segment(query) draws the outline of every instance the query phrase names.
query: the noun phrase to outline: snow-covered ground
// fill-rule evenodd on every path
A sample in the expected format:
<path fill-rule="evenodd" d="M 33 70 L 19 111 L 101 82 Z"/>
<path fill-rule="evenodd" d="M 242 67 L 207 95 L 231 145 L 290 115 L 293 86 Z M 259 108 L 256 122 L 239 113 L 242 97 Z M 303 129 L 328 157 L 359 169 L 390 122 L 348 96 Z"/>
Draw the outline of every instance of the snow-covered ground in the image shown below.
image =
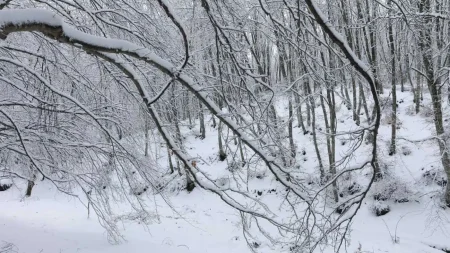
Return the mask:
<path fill-rule="evenodd" d="M 47 181 L 39 181 L 33 191 L 33 197 L 23 199 L 24 185 L 19 182 L 10 189 L 0 193 L 0 248 L 8 242 L 13 244 L 12 252 L 35 253 L 110 252 L 201 253 L 244 253 L 251 252 L 243 234 L 239 213 L 224 203 L 216 196 L 197 187 L 190 193 L 184 191 L 167 194 L 170 206 L 159 196 L 148 195 L 148 206 L 157 211 L 157 218 L 150 224 L 146 225 L 135 222 L 120 223 L 120 229 L 126 241 L 117 245 L 109 243 L 105 230 L 101 227 L 93 213 L 88 219 L 86 208 L 76 199 L 60 193 Z M 388 180 L 375 184 L 353 223 L 350 244 L 340 251 L 357 252 L 444 252 L 429 246 L 450 249 L 450 209 L 441 208 L 440 195 L 443 189 L 438 184 L 426 180 L 423 175 L 427 170 L 440 169 L 437 145 L 432 141 L 412 142 L 432 135 L 434 127 L 431 119 L 421 115 L 407 115 L 408 107 L 412 105 L 412 97 L 409 92 L 399 93 L 399 120 L 401 124 L 398 135 L 403 138 L 397 141 L 399 153 L 393 157 L 387 154 L 390 135 L 390 125 L 384 123 L 380 130 L 380 159 L 392 177 L 396 177 L 396 186 L 394 192 L 397 200 L 408 198 L 407 203 L 395 203 L 394 199 L 388 200 L 391 211 L 384 216 L 376 217 L 371 210 L 375 202 L 372 195 L 393 186 Z M 184 141 L 191 155 L 201 155 L 205 161 L 200 164 L 214 177 L 219 177 L 228 173 L 225 169 L 227 163 L 218 161 L 215 157 L 217 153 L 217 136 L 212 129 L 208 129 L 206 139 L 200 141 L 193 133 Z M 309 136 L 304 136 L 297 127 L 294 132 L 299 153 L 305 148 L 308 158 L 301 161 L 301 167 L 315 166 L 314 153 Z M 267 192 L 275 187 L 276 183 L 268 180 L 253 179 L 252 187 L 263 192 L 261 198 L 276 198 L 277 192 Z M 352 128 L 351 112 L 343 107 L 338 117 L 343 127 Z M 258 248 L 258 252 L 280 252 L 280 248 L 275 247 L 263 242 Z M 168 157 L 163 156 L 159 157 L 161 164 L 166 163 Z M 345 145 L 338 144 L 338 152 L 345 151 Z M 283 115 L 283 104 L 277 109 Z M 445 108 L 447 120 L 449 108 Z M 324 252 L 334 252 L 330 248 Z M 323 122 L 319 116 L 318 122 Z"/>

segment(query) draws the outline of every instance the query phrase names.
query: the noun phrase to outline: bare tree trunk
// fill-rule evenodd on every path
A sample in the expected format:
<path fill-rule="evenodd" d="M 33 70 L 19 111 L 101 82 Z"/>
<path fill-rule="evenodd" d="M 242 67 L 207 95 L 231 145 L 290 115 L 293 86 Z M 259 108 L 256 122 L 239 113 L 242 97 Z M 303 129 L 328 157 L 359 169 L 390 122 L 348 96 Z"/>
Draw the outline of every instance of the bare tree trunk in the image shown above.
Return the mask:
<path fill-rule="evenodd" d="M 329 152 L 330 172 L 332 177 L 336 177 L 336 157 L 335 159 L 336 150 L 335 143 L 337 124 L 335 108 L 335 98 L 333 89 L 327 89 L 327 99 L 329 100 L 330 118 L 330 123 L 329 130 L 330 128 L 329 141 Z M 336 204 L 339 200 L 337 181 L 335 180 L 334 180 L 332 186 L 333 184 L 333 193 Z"/>
<path fill-rule="evenodd" d="M 288 108 L 289 112 L 288 133 L 289 138 L 290 150 L 291 152 L 290 161 L 294 161 L 295 160 L 296 152 L 295 146 L 293 138 L 293 109 L 292 102 L 292 98 L 290 95 Z M 292 165 L 292 162 L 290 162 L 289 165 Z"/>
<path fill-rule="evenodd" d="M 241 158 L 241 163 L 242 167 L 245 166 L 246 162 L 245 155 L 244 157 L 243 147 L 241 139 L 240 138 L 238 142 L 239 148 L 239 150 Z"/>
<path fill-rule="evenodd" d="M 189 129 L 192 129 L 193 127 L 193 123 L 192 118 L 190 104 L 189 93 L 186 89 L 185 96 L 185 108 L 184 108 L 188 118 L 189 122 Z"/>
<path fill-rule="evenodd" d="M 33 175 L 31 179 L 29 180 L 28 181 L 26 192 L 25 196 L 28 197 L 30 197 L 32 193 L 33 188 L 35 185 L 36 176 L 33 171 Z"/>
<path fill-rule="evenodd" d="M 360 82 L 360 95 L 362 102 L 364 110 L 364 112 L 366 115 L 368 123 L 370 124 L 372 120 L 370 113 L 369 115 L 368 107 L 364 91 L 362 84 Z"/>
<path fill-rule="evenodd" d="M 212 123 L 212 127 L 215 128 L 216 128 L 217 125 L 216 120 L 213 114 L 211 115 Z"/>
<path fill-rule="evenodd" d="M 297 115 L 298 127 L 301 127 L 304 135 L 308 132 L 307 131 L 304 124 L 302 112 L 302 104 L 301 104 L 299 95 L 296 92 L 295 95 L 294 95 L 297 108 Z"/>
<path fill-rule="evenodd" d="M 196 186 L 190 175 L 189 171 L 186 167 L 185 165 L 186 181 L 186 189 L 188 192 L 192 192 L 193 190 Z"/>
<path fill-rule="evenodd" d="M 174 173 L 174 168 L 172 160 L 172 155 L 170 150 L 168 146 L 167 148 L 167 152 L 169 167 L 171 175 L 172 174 Z"/>
<path fill-rule="evenodd" d="M 428 29 L 427 25 L 432 25 L 431 18 L 429 17 L 425 17 L 424 28 L 419 30 L 420 37 L 419 42 L 419 46 L 421 50 L 423 61 L 424 70 L 427 77 L 427 83 L 431 96 L 434 115 L 434 119 L 436 134 L 438 137 L 438 143 L 441 155 L 441 160 L 443 168 L 448 180 L 450 180 L 450 158 L 447 145 L 448 137 L 446 137 L 443 122 L 441 92 L 438 81 L 435 75 L 433 63 L 432 38 L 430 29 Z M 419 5 L 419 11 L 422 13 L 431 13 L 431 0 L 420 0 Z M 445 202 L 450 208 L 450 183 L 448 183 L 445 194 Z"/>
<path fill-rule="evenodd" d="M 309 107 L 311 111 L 312 119 L 312 133 L 314 146 L 317 158 L 319 164 L 319 168 L 321 181 L 322 184 L 325 177 L 325 173 L 321 157 L 320 150 L 318 146 L 316 131 L 316 118 L 315 107 L 313 103 L 314 98 L 313 97 L 310 91 L 309 84 L 305 83 L 306 90 L 306 94 L 308 97 L 307 104 L 311 104 Z"/>
<path fill-rule="evenodd" d="M 342 84 L 346 100 L 346 106 L 348 110 L 351 110 L 353 105 L 352 104 L 349 94 L 348 88 L 346 82 L 345 77 L 342 77 L 343 81 L 343 84 Z"/>
<path fill-rule="evenodd" d="M 227 156 L 224 150 L 222 139 L 222 123 L 223 122 L 219 121 L 218 128 L 218 140 L 219 154 L 219 159 L 220 161 L 224 161 L 225 160 Z"/>
<path fill-rule="evenodd" d="M 353 105 L 352 110 L 353 108 L 353 119 L 359 127 L 360 124 L 359 122 L 360 122 L 359 118 L 357 102 L 357 91 L 355 78 L 353 74 L 352 74 L 351 78 L 352 82 L 352 91 Z"/>
<path fill-rule="evenodd" d="M 401 92 L 404 92 L 405 91 L 404 82 L 404 78 L 405 78 L 404 76 L 402 64 L 401 58 L 399 55 L 399 67 L 401 84 Z M 400 50 L 400 47 L 399 48 Z"/>
<path fill-rule="evenodd" d="M 199 100 L 199 117 L 200 133 L 200 137 L 201 139 L 205 139 L 206 134 L 205 123 L 203 108 L 202 104 Z"/>
<path fill-rule="evenodd" d="M 393 156 L 396 152 L 396 133 L 397 117 L 396 113 L 397 109 L 396 84 L 396 60 L 395 49 L 393 29 L 392 19 L 390 17 L 388 21 L 389 22 L 388 29 L 388 41 L 390 49 L 391 57 L 391 75 L 392 97 L 392 101 L 391 124 L 391 141 L 389 151 L 389 155 Z M 388 5 L 392 7 L 392 0 L 388 0 Z M 392 8 L 389 12 L 390 16 L 392 15 Z"/>
<path fill-rule="evenodd" d="M 311 127 L 311 108 L 309 107 L 314 106 L 307 102 L 306 104 L 307 116 L 307 126 L 310 127 Z M 309 84 L 305 84 L 305 93 L 307 97 L 307 101 L 310 101 L 310 97 L 308 97 L 313 95 L 309 93 L 307 89 L 308 89 L 307 86 Z"/>
<path fill-rule="evenodd" d="M 145 148 L 144 155 L 147 157 L 149 153 L 149 131 L 150 131 L 149 127 L 149 123 L 147 118 L 145 116 L 144 119 L 144 127 L 145 143 Z"/>
<path fill-rule="evenodd" d="M 415 97 L 416 105 L 415 110 L 417 115 L 420 111 L 420 105 L 422 100 L 421 95 L 422 91 L 422 80 L 421 75 L 418 71 L 416 74 L 416 78 L 417 86 Z"/>

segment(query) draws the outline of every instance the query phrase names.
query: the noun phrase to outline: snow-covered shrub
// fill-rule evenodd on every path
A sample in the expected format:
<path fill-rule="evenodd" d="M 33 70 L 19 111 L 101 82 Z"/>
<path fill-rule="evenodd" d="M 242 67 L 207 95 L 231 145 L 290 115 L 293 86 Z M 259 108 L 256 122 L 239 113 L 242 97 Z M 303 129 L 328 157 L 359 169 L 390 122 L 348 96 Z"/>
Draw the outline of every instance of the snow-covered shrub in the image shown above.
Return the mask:
<path fill-rule="evenodd" d="M 421 109 L 421 110 L 419 114 L 423 117 L 429 118 L 433 117 L 434 113 L 431 105 L 425 104 L 427 105 L 424 105 Z"/>
<path fill-rule="evenodd" d="M 315 173 L 313 174 L 306 174 L 305 177 L 305 181 L 306 181 L 308 185 L 312 185 L 314 184 L 319 185 L 321 182 L 320 177 Z"/>
<path fill-rule="evenodd" d="M 3 191 L 5 191 L 9 189 L 9 187 L 10 189 L 12 185 L 12 181 L 9 179 L 0 179 L 0 192 Z"/>
<path fill-rule="evenodd" d="M 230 179 L 227 177 L 223 177 L 219 178 L 215 180 L 214 181 L 214 182 L 217 186 L 218 187 L 222 189 L 226 189 L 230 187 Z"/>
<path fill-rule="evenodd" d="M 444 174 L 443 170 L 436 168 L 433 167 L 432 169 L 428 170 L 425 171 L 422 175 L 427 185 L 431 184 L 435 184 L 434 183 L 442 187 L 447 185 L 447 181 L 445 173 Z"/>
<path fill-rule="evenodd" d="M 411 155 L 412 151 L 409 147 L 405 146 L 401 146 L 401 153 L 406 156 Z"/>
<path fill-rule="evenodd" d="M 254 178 L 258 179 L 262 179 L 266 177 L 266 170 L 249 170 L 248 172 L 248 176 L 250 179 L 254 179 Z"/>
<path fill-rule="evenodd" d="M 340 193 L 339 194 L 341 198 L 342 198 L 353 195 L 361 191 L 361 185 L 353 181 L 354 182 L 345 182 L 345 183 L 341 189 Z"/>
<path fill-rule="evenodd" d="M 380 97 L 379 100 L 380 106 L 383 112 L 388 111 L 390 111 L 392 107 L 392 98 L 390 97 Z"/>
<path fill-rule="evenodd" d="M 170 182 L 167 186 L 167 190 L 172 193 L 177 194 L 182 191 L 186 188 L 186 180 L 184 176 L 180 177 L 175 180 Z"/>
<path fill-rule="evenodd" d="M 344 204 L 343 204 L 339 206 L 338 206 L 335 211 L 336 213 L 341 214 L 346 213 L 344 212 L 348 211 L 349 207 Z"/>
<path fill-rule="evenodd" d="M 241 171 L 242 167 L 241 164 L 243 163 L 234 160 L 230 162 L 229 163 L 226 169 L 227 170 L 231 172 L 231 173 L 235 173 Z"/>
<path fill-rule="evenodd" d="M 146 185 L 140 184 L 142 185 L 137 185 L 132 187 L 131 192 L 131 194 L 138 196 L 139 196 L 145 193 L 150 188 Z"/>
<path fill-rule="evenodd" d="M 410 187 L 404 182 L 400 178 L 394 177 L 391 175 L 387 175 L 384 179 L 378 182 L 374 185 L 372 189 L 374 201 L 383 201 L 392 200 L 399 203 L 409 202 L 412 194 Z"/>
<path fill-rule="evenodd" d="M 371 211 L 377 216 L 381 216 L 387 214 L 389 211 L 390 213 L 390 208 L 388 204 L 387 204 L 383 201 L 375 201 L 370 207 Z"/>
<path fill-rule="evenodd" d="M 416 114 L 416 105 L 414 104 L 407 106 L 405 111 L 406 115 L 411 116 L 415 116 Z"/>
<path fill-rule="evenodd" d="M 384 116 L 382 116 L 381 123 L 385 125 L 391 125 L 392 123 L 392 115 L 389 111 L 389 113 L 384 114 Z M 402 125 L 403 124 L 401 120 L 397 117 L 396 122 L 396 126 L 398 130 Z"/>
<path fill-rule="evenodd" d="M 157 215 L 156 214 L 147 212 L 142 210 L 143 211 L 129 213 L 120 215 L 114 217 L 114 221 L 116 222 L 133 221 L 138 223 L 139 224 L 143 224 L 148 225 L 155 221 L 157 219 Z"/>
<path fill-rule="evenodd" d="M 179 176 L 180 175 L 173 173 L 175 174 L 165 176 L 165 177 L 158 178 L 158 183 L 153 187 L 149 189 L 151 189 L 153 194 L 158 194 L 163 192 L 166 193 L 174 194 L 175 195 L 182 191 L 186 188 L 186 180 L 185 175 Z"/>

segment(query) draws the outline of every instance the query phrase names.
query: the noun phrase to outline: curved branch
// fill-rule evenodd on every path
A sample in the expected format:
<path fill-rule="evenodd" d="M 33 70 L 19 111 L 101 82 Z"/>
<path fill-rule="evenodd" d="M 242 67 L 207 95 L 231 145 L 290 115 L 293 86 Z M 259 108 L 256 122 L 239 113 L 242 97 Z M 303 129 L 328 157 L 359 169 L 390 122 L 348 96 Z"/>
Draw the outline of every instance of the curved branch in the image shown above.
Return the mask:
<path fill-rule="evenodd" d="M 183 26 L 181 22 L 175 14 L 171 7 L 166 1 L 167 0 L 158 0 L 159 5 L 163 8 L 166 13 L 166 14 L 177 27 L 180 31 L 182 35 L 185 49 L 185 60 L 181 68 L 181 70 L 185 68 L 189 60 L 189 47 L 188 42 L 187 35 Z"/>
<path fill-rule="evenodd" d="M 367 188 L 369 189 L 377 177 L 379 177 L 377 170 L 378 170 L 377 155 L 377 141 L 378 131 L 380 124 L 381 112 L 377 89 L 377 85 L 376 81 L 371 74 L 369 66 L 363 63 L 352 50 L 343 36 L 332 27 L 327 19 L 316 4 L 311 0 L 305 0 L 306 4 L 313 15 L 316 21 L 330 38 L 343 52 L 350 63 L 365 79 L 369 84 L 372 96 L 374 100 L 375 112 L 376 114 L 374 127 L 372 131 L 373 133 L 373 144 L 371 165 L 373 169 L 372 177 Z M 354 216 L 353 215 L 344 220 L 349 220 L 346 230 L 347 231 L 350 223 Z M 362 202 L 361 200 L 357 206 L 354 215 L 360 209 Z M 365 191 L 361 199 L 365 198 L 368 191 Z M 339 247 L 339 249 L 342 245 L 342 240 Z M 343 224 L 341 222 L 337 224 Z"/>

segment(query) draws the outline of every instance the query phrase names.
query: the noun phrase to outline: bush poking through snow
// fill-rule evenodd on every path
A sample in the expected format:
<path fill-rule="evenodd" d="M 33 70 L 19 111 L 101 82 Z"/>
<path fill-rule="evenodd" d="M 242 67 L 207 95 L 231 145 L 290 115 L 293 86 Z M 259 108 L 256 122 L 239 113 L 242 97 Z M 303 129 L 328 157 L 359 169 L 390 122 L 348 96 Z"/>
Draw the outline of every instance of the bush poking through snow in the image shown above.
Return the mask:
<path fill-rule="evenodd" d="M 390 114 L 386 114 L 382 119 L 382 121 L 381 119 L 382 124 L 387 125 L 391 125 L 393 120 L 392 119 L 392 115 Z M 401 120 L 398 117 L 396 120 L 396 128 L 399 129 L 401 128 L 402 124 Z"/>
<path fill-rule="evenodd" d="M 196 185 L 195 184 L 193 181 L 189 181 L 186 186 L 186 190 L 189 192 L 192 192 L 194 189 Z"/>
<path fill-rule="evenodd" d="M 228 165 L 226 169 L 227 170 L 232 173 L 235 173 L 241 171 L 241 164 L 243 163 L 235 161 L 233 161 L 235 160 L 231 161 Z"/>
<path fill-rule="evenodd" d="M 11 189 L 12 183 L 10 180 L 0 180 L 0 192 L 3 191 L 5 191 L 9 189 L 10 187 Z"/>
<path fill-rule="evenodd" d="M 408 147 L 406 146 L 402 146 L 401 149 L 402 154 L 405 156 L 407 156 L 412 154 L 412 150 Z"/>
<path fill-rule="evenodd" d="M 149 225 L 157 218 L 156 214 L 153 214 L 146 211 L 138 211 L 140 212 L 126 213 L 128 214 L 119 215 L 113 218 L 115 222 L 124 221 L 134 221 L 138 223 L 138 224 L 142 224 Z"/>
<path fill-rule="evenodd" d="M 142 186 L 136 186 L 132 189 L 131 190 L 132 194 L 138 196 L 142 195 L 143 193 L 148 192 L 146 191 L 150 188 L 146 185 Z"/>
<path fill-rule="evenodd" d="M 406 115 L 411 116 L 415 116 L 416 114 L 416 105 L 414 104 L 407 106 L 406 111 L 405 110 Z"/>
<path fill-rule="evenodd" d="M 219 161 L 223 161 L 227 158 L 227 154 L 224 152 L 219 152 Z"/>
<path fill-rule="evenodd" d="M 380 97 L 379 100 L 380 105 L 384 112 L 384 110 L 390 110 L 391 107 L 392 109 L 392 99 L 389 97 Z"/>
<path fill-rule="evenodd" d="M 371 207 L 372 212 L 377 216 L 382 216 L 390 212 L 390 208 L 389 205 L 382 201 L 375 201 Z"/>
<path fill-rule="evenodd" d="M 292 245 L 294 246 L 290 246 L 289 249 L 290 252 L 299 252 L 300 250 L 300 246 L 298 245 Z"/>
<path fill-rule="evenodd" d="M 266 177 L 266 171 L 256 170 L 258 171 L 249 170 L 248 172 L 248 176 L 250 179 L 254 179 L 254 178 L 258 179 L 262 179 Z"/>
<path fill-rule="evenodd" d="M 443 171 L 433 168 L 433 169 L 425 171 L 422 175 L 422 176 L 425 180 L 427 185 L 432 184 L 430 183 L 435 183 L 440 186 L 443 187 L 447 185 L 447 180 L 445 175 Z"/>
<path fill-rule="evenodd" d="M 215 180 L 214 181 L 215 184 L 222 189 L 229 189 L 230 187 L 230 179 L 227 177 L 223 177 L 219 178 Z"/>
<path fill-rule="evenodd" d="M 0 192 L 3 191 L 5 191 L 9 189 L 9 187 L 10 189 L 12 185 L 10 184 L 0 184 Z"/>
<path fill-rule="evenodd" d="M 336 213 L 341 214 L 346 213 L 344 212 L 348 211 L 349 207 L 344 204 L 343 204 L 339 206 L 338 206 L 335 211 Z"/>
<path fill-rule="evenodd" d="M 375 201 L 382 201 L 393 200 L 398 203 L 402 203 L 409 202 L 412 192 L 406 183 L 404 183 L 398 178 L 388 178 L 379 182 L 373 186 L 373 197 Z"/>
<path fill-rule="evenodd" d="M 420 113 L 419 114 L 423 117 L 429 118 L 433 117 L 434 113 L 432 108 L 431 105 L 424 105 L 421 109 Z"/>
<path fill-rule="evenodd" d="M 348 196 L 353 195 L 361 191 L 361 187 L 358 183 L 354 182 L 352 182 L 344 188 L 344 190 L 339 193 L 340 197 L 342 198 Z"/>

